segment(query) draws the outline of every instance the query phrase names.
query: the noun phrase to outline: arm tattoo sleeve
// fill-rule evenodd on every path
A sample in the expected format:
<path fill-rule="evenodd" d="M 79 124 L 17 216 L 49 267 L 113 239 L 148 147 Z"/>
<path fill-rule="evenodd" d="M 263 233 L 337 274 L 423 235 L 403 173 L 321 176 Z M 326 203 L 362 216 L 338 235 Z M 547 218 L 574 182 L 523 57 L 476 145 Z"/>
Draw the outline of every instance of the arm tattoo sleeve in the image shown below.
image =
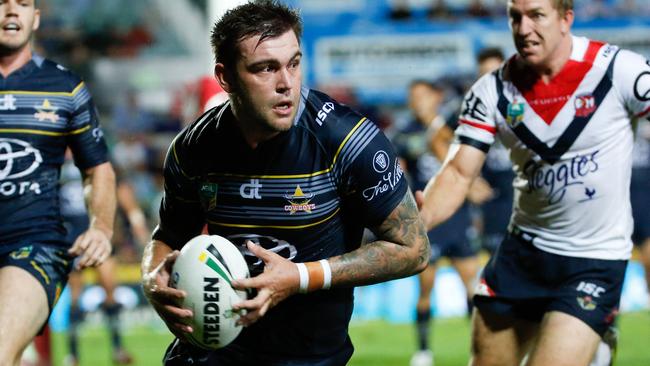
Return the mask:
<path fill-rule="evenodd" d="M 403 277 L 409 276 L 422 270 L 428 261 L 430 253 L 429 243 L 424 226 L 421 220 L 412 194 L 409 190 L 401 202 L 378 227 L 371 228 L 378 239 L 342 256 L 331 258 L 330 263 L 332 270 L 332 284 L 338 286 L 349 286 L 366 285 Z"/>

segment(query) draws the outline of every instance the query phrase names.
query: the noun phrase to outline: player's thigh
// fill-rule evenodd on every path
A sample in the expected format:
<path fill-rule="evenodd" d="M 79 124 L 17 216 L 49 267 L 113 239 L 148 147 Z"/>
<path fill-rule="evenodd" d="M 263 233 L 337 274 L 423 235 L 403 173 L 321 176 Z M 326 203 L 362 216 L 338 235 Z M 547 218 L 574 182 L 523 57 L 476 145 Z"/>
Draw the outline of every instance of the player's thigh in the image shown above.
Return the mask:
<path fill-rule="evenodd" d="M 479 261 L 477 256 L 469 256 L 471 257 L 457 258 L 452 258 L 452 264 L 458 273 L 465 286 L 468 293 L 471 296 L 476 278 L 479 268 Z"/>
<path fill-rule="evenodd" d="M 589 365 L 597 348 L 601 338 L 591 327 L 576 317 L 560 312 L 554 311 L 546 314 L 541 324 L 539 334 L 533 346 L 527 362 L 525 366 L 540 366 L 544 365 L 565 366 L 574 366 Z"/>
<path fill-rule="evenodd" d="M 5 266 L 0 268 L 0 355 L 1 363 L 19 355 L 39 331 L 47 319 L 49 313 L 47 296 L 43 287 L 33 275 L 18 267 L 12 266 Z"/>
<path fill-rule="evenodd" d="M 538 328 L 536 323 L 506 315 L 498 314 L 475 308 L 472 317 L 472 339 L 471 343 L 472 357 L 469 365 L 478 366 L 518 366 L 529 349 L 533 338 Z"/>
<path fill-rule="evenodd" d="M 68 281 L 68 285 L 70 292 L 71 300 L 72 304 L 76 304 L 80 296 L 83 285 L 83 279 L 82 272 L 75 270 L 69 274 Z"/>

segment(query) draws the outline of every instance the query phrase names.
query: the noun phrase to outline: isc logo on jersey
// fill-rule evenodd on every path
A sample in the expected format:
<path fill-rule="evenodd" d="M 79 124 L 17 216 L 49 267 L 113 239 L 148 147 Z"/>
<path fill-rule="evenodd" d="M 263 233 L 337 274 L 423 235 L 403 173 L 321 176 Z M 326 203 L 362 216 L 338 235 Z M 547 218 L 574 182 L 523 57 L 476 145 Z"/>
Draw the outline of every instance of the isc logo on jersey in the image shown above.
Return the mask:
<path fill-rule="evenodd" d="M 194 331 L 188 337 L 188 341 L 196 346 L 206 349 L 217 349 L 225 346 L 234 340 L 243 328 L 235 324 L 239 316 L 232 311 L 233 305 L 246 299 L 246 292 L 233 289 L 231 285 L 232 280 L 245 278 L 249 277 L 248 267 L 243 257 L 237 248 L 231 242 L 224 238 L 216 235 L 200 235 L 189 241 L 182 249 L 173 267 L 170 286 L 186 291 L 187 295 L 182 303 L 182 307 L 192 310 L 194 315 L 191 324 Z"/>

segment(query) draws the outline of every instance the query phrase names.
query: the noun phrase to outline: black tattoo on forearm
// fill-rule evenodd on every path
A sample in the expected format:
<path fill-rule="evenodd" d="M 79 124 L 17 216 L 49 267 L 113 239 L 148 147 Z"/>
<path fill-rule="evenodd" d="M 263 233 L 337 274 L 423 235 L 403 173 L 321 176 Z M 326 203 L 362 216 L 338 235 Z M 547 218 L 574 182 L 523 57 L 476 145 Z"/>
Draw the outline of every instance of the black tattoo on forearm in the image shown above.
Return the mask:
<path fill-rule="evenodd" d="M 333 273 L 332 284 L 339 286 L 351 286 L 372 284 L 411 275 L 421 270 L 428 261 L 430 253 L 430 249 L 425 228 L 420 219 L 416 204 L 412 194 L 409 190 L 401 202 L 381 224 L 372 231 L 377 235 L 378 240 L 364 245 L 356 250 L 330 260 Z"/>

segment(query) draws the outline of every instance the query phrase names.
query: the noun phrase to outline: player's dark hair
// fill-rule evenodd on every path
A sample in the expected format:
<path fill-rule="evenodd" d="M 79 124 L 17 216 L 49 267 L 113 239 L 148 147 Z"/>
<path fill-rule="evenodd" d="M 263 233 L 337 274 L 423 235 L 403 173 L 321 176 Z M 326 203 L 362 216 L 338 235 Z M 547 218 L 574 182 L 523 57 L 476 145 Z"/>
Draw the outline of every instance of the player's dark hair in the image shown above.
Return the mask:
<path fill-rule="evenodd" d="M 568 10 L 573 10 L 573 0 L 553 0 L 552 4 L 556 10 L 557 9 L 563 16 Z"/>
<path fill-rule="evenodd" d="M 238 43 L 252 36 L 260 35 L 259 43 L 270 38 L 278 37 L 288 31 L 293 30 L 299 42 L 302 34 L 302 21 L 297 11 L 279 3 L 275 0 L 257 0 L 234 8 L 226 12 L 221 19 L 214 24 L 211 35 L 211 42 L 216 62 L 229 66 L 234 65 L 240 53 Z"/>
<path fill-rule="evenodd" d="M 434 91 L 439 92 L 444 92 L 445 90 L 444 86 L 437 82 L 432 81 L 424 79 L 413 79 L 409 84 L 409 89 L 411 89 L 415 87 L 416 86 L 421 85 L 425 86 Z"/>
<path fill-rule="evenodd" d="M 502 50 L 500 48 L 496 47 L 488 47 L 481 50 L 480 50 L 477 56 L 477 63 L 481 63 L 489 59 L 496 58 L 500 60 L 500 61 L 504 61 L 505 57 Z"/>

